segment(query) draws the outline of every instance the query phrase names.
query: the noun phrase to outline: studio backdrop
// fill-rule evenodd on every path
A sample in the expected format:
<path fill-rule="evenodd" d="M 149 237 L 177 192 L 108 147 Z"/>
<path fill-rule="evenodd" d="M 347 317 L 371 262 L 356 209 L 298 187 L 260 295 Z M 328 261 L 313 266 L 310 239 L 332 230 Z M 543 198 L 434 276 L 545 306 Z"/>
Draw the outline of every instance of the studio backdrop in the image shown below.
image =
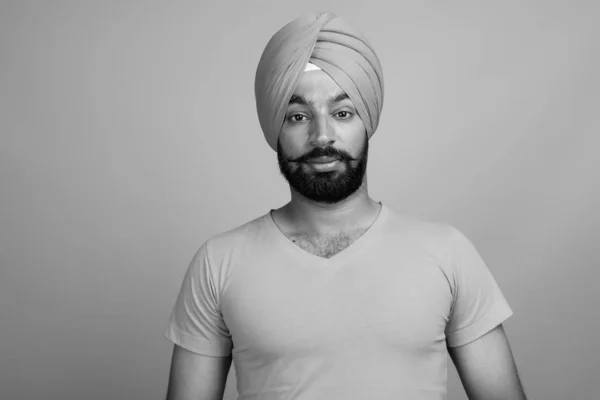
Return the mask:
<path fill-rule="evenodd" d="M 598 399 L 600 369 L 598 338 L 600 334 L 599 178 L 600 124 L 600 7 L 598 1 L 277 1 L 0 1 L 0 399 L 165 399 L 172 346 L 162 335 L 186 270 L 197 248 L 212 235 L 236 227 L 288 202 L 290 188 L 279 174 L 275 152 L 268 146 L 259 127 L 254 98 L 254 73 L 264 45 L 282 25 L 303 14 L 329 10 L 348 19 L 368 37 L 380 58 L 385 75 L 385 101 L 379 128 L 371 140 L 367 175 L 371 197 L 395 210 L 455 225 L 475 244 L 515 312 L 505 325 L 526 392 L 532 400 Z M 449 360 L 449 400 L 467 399 L 454 368 Z M 235 370 L 232 366 L 224 399 L 236 400 Z"/>

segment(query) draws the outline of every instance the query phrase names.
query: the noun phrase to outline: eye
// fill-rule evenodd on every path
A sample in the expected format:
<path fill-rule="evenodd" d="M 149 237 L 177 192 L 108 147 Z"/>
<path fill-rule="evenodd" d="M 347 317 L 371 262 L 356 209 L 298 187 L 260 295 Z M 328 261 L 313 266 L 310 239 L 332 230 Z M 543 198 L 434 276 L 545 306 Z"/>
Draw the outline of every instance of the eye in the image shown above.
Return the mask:
<path fill-rule="evenodd" d="M 295 114 L 291 116 L 290 117 L 289 119 L 293 122 L 302 122 L 304 117 L 305 118 L 307 117 L 301 114 Z"/>
<path fill-rule="evenodd" d="M 351 113 L 347 111 L 341 111 L 337 113 L 337 116 L 341 119 L 349 119 L 351 117 Z"/>

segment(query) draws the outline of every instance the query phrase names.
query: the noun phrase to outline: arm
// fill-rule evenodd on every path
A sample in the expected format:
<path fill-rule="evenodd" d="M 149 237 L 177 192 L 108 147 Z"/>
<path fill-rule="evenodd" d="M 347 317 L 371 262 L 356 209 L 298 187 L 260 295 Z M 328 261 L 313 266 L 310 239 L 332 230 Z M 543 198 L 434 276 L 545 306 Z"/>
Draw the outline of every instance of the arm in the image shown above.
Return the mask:
<path fill-rule="evenodd" d="M 198 354 L 187 350 L 177 345 L 174 345 L 167 394 L 167 400 L 222 400 L 228 374 L 232 360 L 232 356 L 224 357 L 214 357 Z"/>
<path fill-rule="evenodd" d="M 456 368 L 469 399 L 474 400 L 527 400 L 518 376 L 516 367 L 508 340 L 501 324 L 480 338 L 463 346 L 453 347 L 448 347 L 449 354 Z"/>

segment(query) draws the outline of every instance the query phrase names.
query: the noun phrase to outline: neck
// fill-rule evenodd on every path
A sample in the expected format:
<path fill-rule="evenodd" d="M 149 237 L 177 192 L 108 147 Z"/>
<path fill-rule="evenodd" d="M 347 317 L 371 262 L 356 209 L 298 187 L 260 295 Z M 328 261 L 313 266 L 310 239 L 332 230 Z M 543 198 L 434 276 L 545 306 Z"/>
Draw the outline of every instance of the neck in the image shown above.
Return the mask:
<path fill-rule="evenodd" d="M 328 204 L 318 203 L 307 198 L 291 189 L 291 201 L 280 209 L 281 212 L 289 222 L 297 231 L 309 234 L 323 234 L 343 231 L 357 227 L 371 224 L 379 212 L 380 205 L 369 196 L 365 179 L 362 186 L 352 195 L 348 198 L 338 203 L 332 204 Z"/>

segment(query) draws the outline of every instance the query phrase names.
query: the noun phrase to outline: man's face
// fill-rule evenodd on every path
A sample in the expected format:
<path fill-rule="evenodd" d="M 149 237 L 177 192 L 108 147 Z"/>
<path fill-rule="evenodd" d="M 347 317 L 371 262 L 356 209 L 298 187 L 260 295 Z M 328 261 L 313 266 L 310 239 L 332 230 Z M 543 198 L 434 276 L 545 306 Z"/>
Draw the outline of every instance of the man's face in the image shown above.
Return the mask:
<path fill-rule="evenodd" d="M 291 99 L 285 115 L 285 120 L 277 144 L 278 163 L 281 173 L 293 188 L 304 197 L 323 204 L 334 204 L 347 198 L 361 187 L 365 175 L 368 155 L 368 140 L 366 129 L 353 104 L 338 85 L 324 71 L 312 71 L 304 73 Z M 324 163 L 319 157 L 335 158 L 334 164 Z"/>

